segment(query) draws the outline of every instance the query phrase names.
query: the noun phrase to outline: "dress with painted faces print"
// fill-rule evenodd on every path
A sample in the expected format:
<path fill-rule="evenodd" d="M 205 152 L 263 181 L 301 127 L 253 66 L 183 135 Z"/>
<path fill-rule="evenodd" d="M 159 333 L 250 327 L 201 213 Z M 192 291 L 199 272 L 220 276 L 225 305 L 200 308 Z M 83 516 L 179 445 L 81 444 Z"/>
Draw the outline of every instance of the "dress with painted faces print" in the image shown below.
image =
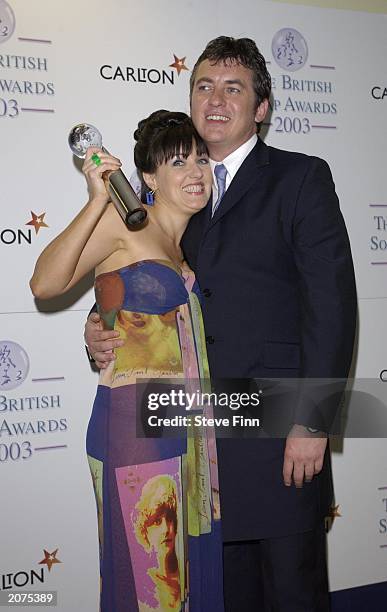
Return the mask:
<path fill-rule="evenodd" d="M 223 612 L 222 547 L 215 433 L 207 427 L 181 427 L 177 437 L 163 437 L 163 428 L 149 425 L 149 416 L 165 417 L 170 406 L 156 406 L 160 393 L 181 390 L 191 394 L 209 391 L 209 374 L 200 304 L 200 292 L 192 272 L 177 270 L 170 262 L 159 260 L 144 260 L 96 277 L 95 283 L 96 303 L 106 329 L 116 329 L 125 345 L 115 350 L 116 358 L 106 370 L 102 370 L 87 433 L 87 452 L 96 497 L 100 556 L 100 612 Z M 194 405 L 192 410 L 203 410 L 210 415 L 211 408 Z M 179 408 L 181 415 L 188 416 L 185 408 Z"/>

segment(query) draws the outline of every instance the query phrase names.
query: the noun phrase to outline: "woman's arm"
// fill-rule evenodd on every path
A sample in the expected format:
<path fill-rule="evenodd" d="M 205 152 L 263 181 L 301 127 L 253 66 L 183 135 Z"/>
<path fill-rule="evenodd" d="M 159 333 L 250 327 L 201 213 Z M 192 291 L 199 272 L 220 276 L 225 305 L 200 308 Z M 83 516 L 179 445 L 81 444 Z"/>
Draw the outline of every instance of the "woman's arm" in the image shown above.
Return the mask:
<path fill-rule="evenodd" d="M 87 181 L 89 190 L 89 200 L 80 212 L 63 232 L 56 237 L 44 250 L 38 259 L 30 283 L 31 290 L 36 297 L 44 299 L 50 298 L 65 292 L 75 285 L 81 278 L 105 259 L 117 248 L 118 237 L 114 235 L 114 229 L 118 216 L 109 200 L 109 195 L 102 177 L 103 173 L 118 170 L 121 165 L 119 160 L 91 146 L 87 152 L 85 161 L 82 169 Z M 92 153 L 98 153 L 102 163 L 97 167 L 91 159 Z"/>

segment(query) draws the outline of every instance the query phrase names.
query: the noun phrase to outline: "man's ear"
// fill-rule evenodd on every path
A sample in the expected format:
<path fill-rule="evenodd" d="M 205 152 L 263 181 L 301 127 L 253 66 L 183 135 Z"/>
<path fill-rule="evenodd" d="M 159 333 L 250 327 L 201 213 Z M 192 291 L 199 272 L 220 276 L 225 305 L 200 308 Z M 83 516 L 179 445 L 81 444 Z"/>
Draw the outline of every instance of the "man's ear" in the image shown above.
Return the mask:
<path fill-rule="evenodd" d="M 157 187 L 157 183 L 156 179 L 155 174 L 153 174 L 143 173 L 142 175 L 144 181 L 151 191 L 156 191 Z"/>
<path fill-rule="evenodd" d="M 267 113 L 269 105 L 269 103 L 268 99 L 264 99 L 257 108 L 255 116 L 255 120 L 257 123 L 261 123 L 264 119 Z"/>

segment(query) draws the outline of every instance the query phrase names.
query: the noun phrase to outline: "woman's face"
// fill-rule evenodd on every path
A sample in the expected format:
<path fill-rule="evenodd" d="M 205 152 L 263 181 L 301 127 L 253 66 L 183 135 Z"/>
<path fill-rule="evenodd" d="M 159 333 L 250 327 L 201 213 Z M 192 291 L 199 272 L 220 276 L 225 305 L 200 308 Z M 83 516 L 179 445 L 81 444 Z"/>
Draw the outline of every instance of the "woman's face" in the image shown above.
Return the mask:
<path fill-rule="evenodd" d="M 147 536 L 151 547 L 160 552 L 167 552 L 174 549 L 176 536 L 174 516 L 173 516 L 172 512 L 167 513 L 163 512 L 161 513 L 156 513 L 151 523 L 147 529 Z"/>
<path fill-rule="evenodd" d="M 198 155 L 194 143 L 191 153 L 186 160 L 183 156 L 176 156 L 159 166 L 156 171 L 154 177 L 157 189 L 156 194 L 156 202 L 163 202 L 171 206 L 179 207 L 179 209 L 192 214 L 200 210 L 205 207 L 210 197 L 212 185 L 212 175 L 208 157 L 207 155 Z"/>

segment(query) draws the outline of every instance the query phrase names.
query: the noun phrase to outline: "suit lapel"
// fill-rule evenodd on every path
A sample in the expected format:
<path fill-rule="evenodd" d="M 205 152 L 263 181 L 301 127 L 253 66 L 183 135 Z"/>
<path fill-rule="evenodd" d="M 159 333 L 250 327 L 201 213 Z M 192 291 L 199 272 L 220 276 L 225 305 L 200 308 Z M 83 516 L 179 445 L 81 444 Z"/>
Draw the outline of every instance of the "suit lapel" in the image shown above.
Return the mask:
<path fill-rule="evenodd" d="M 209 210 L 205 232 L 215 225 L 221 218 L 231 210 L 251 187 L 257 179 L 258 175 L 257 170 L 261 167 L 265 166 L 269 163 L 269 151 L 267 146 L 258 138 L 258 142 L 243 162 L 227 190 L 214 216 L 211 219 L 211 209 L 210 205 L 206 206 Z"/>

